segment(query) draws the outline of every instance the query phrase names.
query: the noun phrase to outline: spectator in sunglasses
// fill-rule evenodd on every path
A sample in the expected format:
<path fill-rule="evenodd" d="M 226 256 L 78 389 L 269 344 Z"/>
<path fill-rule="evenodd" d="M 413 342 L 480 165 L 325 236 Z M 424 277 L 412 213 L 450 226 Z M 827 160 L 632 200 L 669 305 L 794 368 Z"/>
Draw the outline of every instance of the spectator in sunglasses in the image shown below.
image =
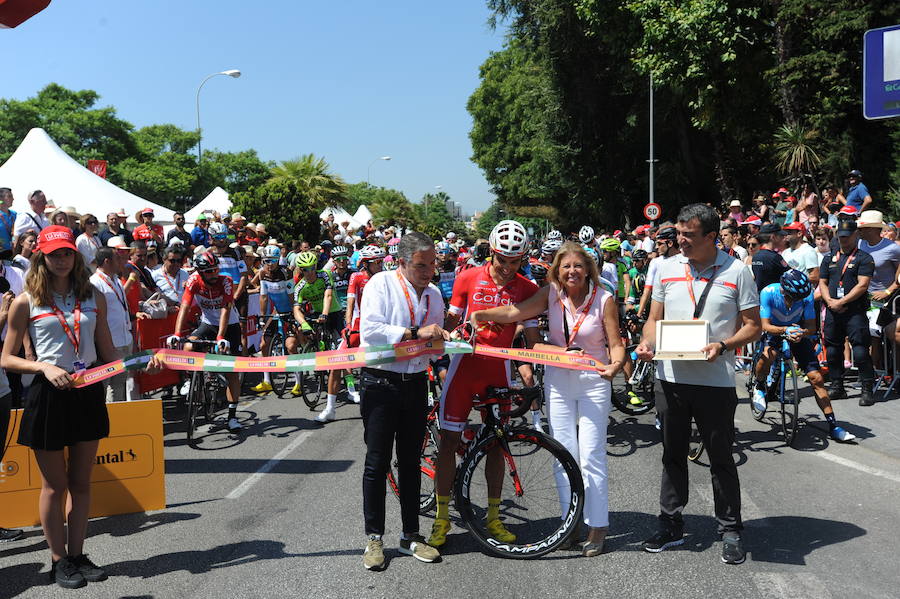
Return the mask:
<path fill-rule="evenodd" d="M 76 237 L 76 246 L 78 250 L 84 258 L 84 262 L 92 272 L 96 269 L 95 259 L 96 251 L 102 247 L 102 243 L 99 236 L 99 221 L 97 217 L 92 214 L 85 214 L 80 217 L 79 226 L 83 232 Z"/>
<path fill-rule="evenodd" d="M 179 247 L 171 247 L 167 249 L 162 267 L 153 271 L 153 278 L 158 290 L 166 300 L 171 312 L 177 312 L 189 274 L 183 268 L 185 260 L 184 252 Z"/>

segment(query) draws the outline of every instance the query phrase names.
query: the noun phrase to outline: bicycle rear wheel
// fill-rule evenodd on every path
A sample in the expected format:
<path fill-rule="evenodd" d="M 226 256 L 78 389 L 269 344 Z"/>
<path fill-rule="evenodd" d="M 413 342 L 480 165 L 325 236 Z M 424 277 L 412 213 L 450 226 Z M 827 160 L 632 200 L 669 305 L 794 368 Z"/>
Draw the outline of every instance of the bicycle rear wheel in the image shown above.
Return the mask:
<path fill-rule="evenodd" d="M 280 398 L 287 392 L 290 376 L 288 372 L 272 372 L 270 374 L 273 390 Z M 271 344 L 271 350 L 270 355 L 273 357 L 278 357 L 286 355 L 284 340 L 280 334 L 276 334 L 272 339 Z"/>
<path fill-rule="evenodd" d="M 784 359 L 782 364 L 781 375 L 782 384 L 781 387 L 781 412 L 782 428 L 785 438 L 785 443 L 788 447 L 792 446 L 796 438 L 796 433 L 799 426 L 799 418 L 798 418 L 800 398 L 797 379 L 798 379 L 798 372 L 794 371 L 791 377 L 787 377 L 786 373 L 793 371 L 793 366 L 791 359 Z M 785 380 L 790 378 L 790 384 Z"/>
<path fill-rule="evenodd" d="M 584 503 L 584 485 L 578 464 L 561 444 L 546 434 L 528 428 L 517 428 L 505 431 L 501 440 L 492 435 L 482 439 L 467 453 L 457 471 L 455 487 L 455 504 L 463 520 L 480 545 L 489 553 L 506 558 L 532 559 L 542 556 L 556 549 L 576 531 L 581 520 Z M 503 542 L 495 538 L 487 531 L 485 520 L 488 506 L 487 485 L 483 475 L 483 466 L 489 450 L 497 448 L 503 452 L 506 472 L 512 480 L 504 480 L 500 509 L 501 517 L 507 529 L 517 537 L 514 542 Z"/>
<path fill-rule="evenodd" d="M 633 378 L 636 382 L 633 386 L 634 393 L 642 400 L 640 404 L 632 404 L 628 395 L 623 391 L 613 392 L 611 398 L 613 405 L 620 411 L 628 415 L 635 416 L 647 413 L 655 407 L 655 362 L 637 361 Z"/>
<path fill-rule="evenodd" d="M 432 423 L 427 426 L 420 462 L 421 479 L 419 508 L 419 514 L 426 515 L 436 506 L 436 501 L 434 485 L 435 467 L 438 451 L 440 434 L 438 426 Z M 399 477 L 397 471 L 398 464 L 395 456 L 387 475 L 389 487 L 395 496 L 399 499 Z"/>
<path fill-rule="evenodd" d="M 704 443 L 700 435 L 696 422 L 692 421 L 692 430 L 689 448 L 688 458 L 690 461 L 695 462 L 699 460 L 703 453 L 705 448 Z"/>

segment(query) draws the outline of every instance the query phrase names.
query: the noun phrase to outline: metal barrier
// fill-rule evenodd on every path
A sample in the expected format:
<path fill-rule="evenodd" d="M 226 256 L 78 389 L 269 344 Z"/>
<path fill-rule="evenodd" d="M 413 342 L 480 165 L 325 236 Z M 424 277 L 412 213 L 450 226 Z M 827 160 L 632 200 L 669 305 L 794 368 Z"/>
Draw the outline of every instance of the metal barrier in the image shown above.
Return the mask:
<path fill-rule="evenodd" d="M 882 360 L 883 368 L 875 371 L 876 375 L 876 382 L 873 393 L 877 394 L 882 385 L 888 383 L 880 399 L 885 400 L 893 391 L 898 380 L 897 373 L 897 355 L 895 339 L 895 332 L 897 324 L 897 318 L 900 313 L 900 295 L 893 297 L 886 307 L 893 316 L 893 320 L 882 328 L 881 340 L 882 344 Z"/>

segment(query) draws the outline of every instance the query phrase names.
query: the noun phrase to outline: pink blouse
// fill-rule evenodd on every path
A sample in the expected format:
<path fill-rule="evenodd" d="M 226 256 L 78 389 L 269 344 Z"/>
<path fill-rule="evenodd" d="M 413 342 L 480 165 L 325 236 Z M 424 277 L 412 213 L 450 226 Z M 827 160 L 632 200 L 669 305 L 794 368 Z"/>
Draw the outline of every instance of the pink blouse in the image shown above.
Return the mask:
<path fill-rule="evenodd" d="M 554 345 L 565 347 L 570 345 L 566 339 L 562 318 L 565 316 L 570 336 L 575 333 L 572 345 L 580 347 L 588 354 L 605 363 L 609 362 L 608 347 L 603 315 L 603 308 L 607 301 L 612 301 L 611 293 L 601 288 L 596 288 L 591 284 L 584 302 L 573 311 L 573 307 L 564 292 L 551 283 L 548 299 L 549 342 Z M 586 308 L 587 312 L 576 333 L 575 328 L 584 313 Z"/>

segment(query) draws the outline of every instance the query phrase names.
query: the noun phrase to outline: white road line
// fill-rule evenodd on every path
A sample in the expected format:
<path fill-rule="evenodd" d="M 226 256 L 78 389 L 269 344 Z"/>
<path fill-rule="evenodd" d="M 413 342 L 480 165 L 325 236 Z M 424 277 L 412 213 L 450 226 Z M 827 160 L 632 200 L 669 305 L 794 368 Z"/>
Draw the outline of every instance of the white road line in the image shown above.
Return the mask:
<path fill-rule="evenodd" d="M 752 573 L 753 583 L 762 596 L 769 598 L 784 599 L 831 599 L 832 596 L 825 584 L 814 575 L 805 573 L 797 574 L 766 572 Z"/>
<path fill-rule="evenodd" d="M 823 451 L 809 453 L 811 455 L 869 474 L 883 478 L 891 481 L 900 483 L 900 475 L 876 468 L 845 458 Z"/>
<path fill-rule="evenodd" d="M 302 431 L 298 437 L 269 460 L 253 474 L 246 479 L 226 496 L 226 499 L 237 499 L 247 492 L 251 487 L 261 480 L 264 475 L 272 470 L 277 464 L 291 453 L 313 434 L 314 431 Z"/>

